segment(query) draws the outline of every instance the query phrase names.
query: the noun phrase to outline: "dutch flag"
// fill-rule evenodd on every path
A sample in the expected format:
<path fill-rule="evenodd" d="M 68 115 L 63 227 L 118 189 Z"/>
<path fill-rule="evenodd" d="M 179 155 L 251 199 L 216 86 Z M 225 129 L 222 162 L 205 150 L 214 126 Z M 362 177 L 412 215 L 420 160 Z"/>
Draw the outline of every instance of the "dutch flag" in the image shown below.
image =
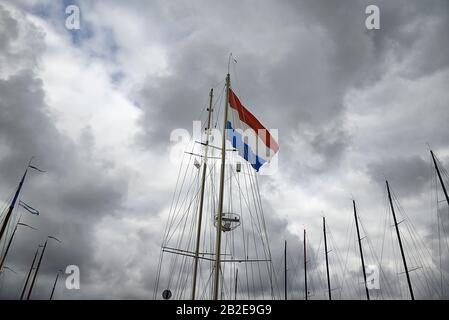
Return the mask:
<path fill-rule="evenodd" d="M 229 109 L 226 129 L 228 139 L 232 144 L 234 148 L 238 151 L 239 155 L 249 162 L 257 172 L 265 163 L 270 161 L 275 155 L 279 149 L 278 143 L 274 140 L 269 131 L 261 124 L 257 118 L 248 111 L 242 104 L 233 91 L 229 88 Z"/>

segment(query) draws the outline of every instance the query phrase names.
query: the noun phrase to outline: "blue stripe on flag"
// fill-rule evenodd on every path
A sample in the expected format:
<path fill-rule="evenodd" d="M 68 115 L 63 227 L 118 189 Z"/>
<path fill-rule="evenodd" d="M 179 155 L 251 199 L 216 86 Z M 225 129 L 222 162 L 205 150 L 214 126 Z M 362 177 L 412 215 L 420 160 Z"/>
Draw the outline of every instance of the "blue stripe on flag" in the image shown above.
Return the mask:
<path fill-rule="evenodd" d="M 232 124 L 229 120 L 226 127 L 227 135 L 228 140 L 232 143 L 233 148 L 237 149 L 240 156 L 244 158 L 246 161 L 250 162 L 251 166 L 258 172 L 260 168 L 266 161 L 255 154 L 251 148 L 242 140 L 242 135 L 238 132 L 232 127 Z"/>

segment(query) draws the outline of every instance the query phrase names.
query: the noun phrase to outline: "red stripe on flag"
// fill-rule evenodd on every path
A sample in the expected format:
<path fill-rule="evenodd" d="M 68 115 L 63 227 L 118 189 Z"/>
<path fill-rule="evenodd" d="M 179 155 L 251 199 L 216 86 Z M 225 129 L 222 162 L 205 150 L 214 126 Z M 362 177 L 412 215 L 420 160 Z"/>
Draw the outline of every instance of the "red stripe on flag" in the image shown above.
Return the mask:
<path fill-rule="evenodd" d="M 240 120 L 245 123 L 257 133 L 259 137 L 263 140 L 267 147 L 271 149 L 275 152 L 277 152 L 279 148 L 278 144 L 272 137 L 268 130 L 261 124 L 257 118 L 253 115 L 243 106 L 238 98 L 230 88 L 229 91 L 229 100 L 230 106 L 238 112 Z"/>

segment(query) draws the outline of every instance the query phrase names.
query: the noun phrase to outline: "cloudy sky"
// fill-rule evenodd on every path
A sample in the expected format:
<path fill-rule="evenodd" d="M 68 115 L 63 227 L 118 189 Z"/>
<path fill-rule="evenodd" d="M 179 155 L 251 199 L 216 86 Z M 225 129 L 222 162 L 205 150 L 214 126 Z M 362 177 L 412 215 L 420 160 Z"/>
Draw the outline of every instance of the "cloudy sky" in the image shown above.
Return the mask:
<path fill-rule="evenodd" d="M 449 165 L 449 89 L 449 4 L 446 0 L 342 1 L 115 1 L 0 0 L 0 201 L 8 201 L 31 155 L 46 174 L 30 173 L 21 198 L 41 211 L 40 217 L 24 215 L 24 220 L 40 231 L 20 229 L 6 264 L 18 273 L 5 272 L 0 281 L 0 297 L 16 299 L 36 248 L 49 235 L 57 236 L 63 243 L 49 242 L 34 297 L 47 297 L 57 270 L 70 265 L 78 265 L 81 272 L 81 290 L 66 290 L 62 284 L 56 293 L 57 298 L 148 299 L 152 294 L 163 227 L 177 177 L 177 164 L 168 160 L 172 147 L 169 134 L 176 128 L 192 129 L 192 120 L 198 120 L 210 89 L 225 78 L 230 51 L 237 60 L 233 82 L 242 100 L 267 127 L 279 129 L 279 171 L 261 180 L 261 193 L 275 234 L 271 246 L 278 266 L 284 238 L 300 249 L 303 227 L 307 228 L 312 242 L 318 243 L 321 235 L 321 216 L 326 215 L 335 241 L 334 246 L 344 256 L 352 219 L 352 198 L 356 199 L 361 210 L 361 218 L 376 249 L 380 250 L 386 206 L 384 180 L 388 178 L 409 219 L 434 254 L 435 203 L 432 204 L 432 174 L 427 142 L 434 149 L 443 164 Z M 81 30 L 67 30 L 65 8 L 71 4 L 79 6 L 81 13 Z M 365 9 L 371 3 L 380 7 L 380 30 L 367 30 Z M 443 260 L 449 270 L 447 254 Z M 397 281 L 406 281 L 400 274 Z"/>

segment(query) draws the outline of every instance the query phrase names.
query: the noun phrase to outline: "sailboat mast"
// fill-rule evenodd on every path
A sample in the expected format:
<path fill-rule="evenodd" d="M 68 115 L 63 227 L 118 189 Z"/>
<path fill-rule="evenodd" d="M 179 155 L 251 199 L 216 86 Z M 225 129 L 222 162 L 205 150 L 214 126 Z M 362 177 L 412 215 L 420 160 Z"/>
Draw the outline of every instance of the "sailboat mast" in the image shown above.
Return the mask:
<path fill-rule="evenodd" d="M 306 242 L 306 231 L 304 228 L 304 238 L 303 243 L 304 249 L 303 247 L 304 254 L 304 258 L 303 256 L 304 262 L 304 273 L 305 279 L 304 277 L 305 285 L 305 300 L 308 300 L 308 291 L 307 274 L 307 259 Z"/>
<path fill-rule="evenodd" d="M 42 260 L 47 246 L 48 240 L 49 239 L 47 239 L 44 244 L 43 247 L 35 272 L 31 283 L 29 291 L 27 295 L 27 300 L 29 300 L 31 296 L 32 292 L 40 267 Z"/>
<path fill-rule="evenodd" d="M 5 232 L 16 203 L 19 196 L 25 180 L 28 170 L 29 165 L 24 173 L 22 178 L 16 191 L 13 199 L 9 207 L 0 231 L 0 242 L 3 238 L 4 232 Z"/>
<path fill-rule="evenodd" d="M 397 235 L 400 249 L 403 262 L 407 279 L 408 286 L 410 292 L 411 300 L 415 300 L 412 286 L 405 256 L 401 238 L 398 225 L 394 208 L 391 195 L 390 189 L 388 181 L 386 181 L 387 190 L 388 192 L 388 196 L 392 213 L 396 230 Z"/>
<path fill-rule="evenodd" d="M 198 217 L 197 234 L 196 241 L 194 262 L 193 271 L 192 296 L 192 300 L 195 300 L 196 296 L 197 275 L 198 271 L 199 253 L 201 237 L 202 220 L 204 201 L 205 183 L 207 170 L 208 150 L 211 124 L 213 101 L 213 89 L 211 89 L 210 94 L 210 98 L 208 112 L 208 121 L 206 131 L 206 135 L 205 148 L 203 169 L 202 173 L 201 188 L 200 200 Z"/>
<path fill-rule="evenodd" d="M 440 183 L 442 187 L 446 200 L 449 206 L 449 198 L 447 190 L 442 177 L 441 174 L 440 170 L 438 166 L 434 152 L 431 150 L 430 150 L 435 168 L 437 172 L 437 174 L 439 178 Z"/>
<path fill-rule="evenodd" d="M 326 230 L 326 226 L 325 217 L 323 217 L 323 229 L 324 237 L 325 251 L 326 269 L 327 274 L 328 292 L 329 300 L 332 300 L 331 291 L 330 275 L 329 270 L 328 254 L 327 241 Z"/>
<path fill-rule="evenodd" d="M 288 300 L 287 291 L 287 241 L 285 241 L 284 250 L 284 296 L 285 300 Z"/>
<path fill-rule="evenodd" d="M 355 200 L 353 200 L 353 204 L 354 216 L 357 234 L 360 254 L 364 280 L 364 284 L 366 292 L 367 300 L 370 300 L 370 296 L 369 291 L 367 284 L 367 280 L 366 271 L 363 253 L 359 228 L 358 221 L 356 206 Z"/>
<path fill-rule="evenodd" d="M 0 273 L 3 268 L 4 263 L 6 259 L 8 253 L 13 240 L 16 232 L 19 225 L 20 224 L 16 224 L 16 225 L 8 243 L 4 254 L 0 262 Z"/>
<path fill-rule="evenodd" d="M 230 87 L 230 75 L 228 72 L 226 79 L 226 95 L 224 111 L 224 116 L 222 136 L 222 143 L 221 166 L 220 180 L 219 191 L 219 199 L 217 219 L 216 236 L 215 261 L 214 277 L 213 294 L 213 300 L 218 300 L 219 288 L 219 281 L 221 265 L 220 261 L 221 259 L 221 247 L 222 225 L 222 219 L 224 199 L 224 190 L 225 170 L 226 148 L 226 130 L 228 118 L 229 93 Z"/>
<path fill-rule="evenodd" d="M 54 295 L 55 290 L 59 276 L 61 271 L 58 271 L 53 285 L 51 293 L 49 300 L 52 300 Z"/>
<path fill-rule="evenodd" d="M 237 300 L 238 286 L 238 268 L 236 269 L 235 282 L 235 286 L 234 290 L 235 288 L 234 296 L 235 300 Z"/>
<path fill-rule="evenodd" d="M 35 262 L 39 251 L 39 249 L 41 246 L 40 244 L 37 249 L 28 273 L 27 276 L 23 289 L 21 293 L 20 300 L 23 300 L 28 284 L 30 278 L 34 265 Z"/>

